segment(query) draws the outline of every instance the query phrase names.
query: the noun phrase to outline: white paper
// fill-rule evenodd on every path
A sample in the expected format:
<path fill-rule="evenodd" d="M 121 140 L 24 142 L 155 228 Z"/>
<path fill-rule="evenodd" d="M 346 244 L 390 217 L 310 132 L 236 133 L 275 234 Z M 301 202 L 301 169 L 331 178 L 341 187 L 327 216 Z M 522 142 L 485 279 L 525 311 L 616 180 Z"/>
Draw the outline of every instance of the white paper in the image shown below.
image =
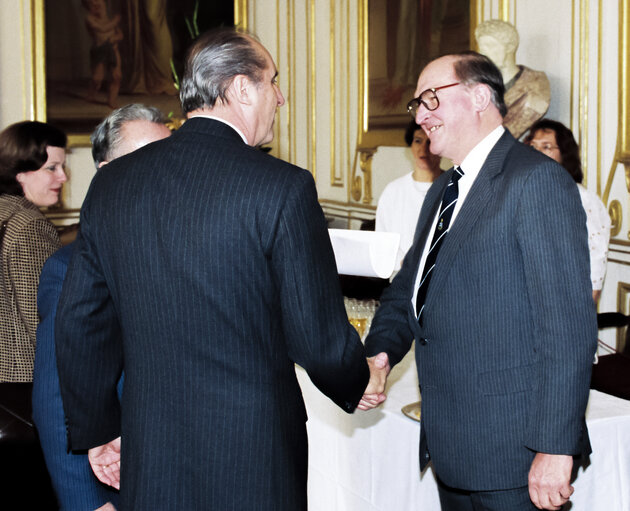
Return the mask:
<path fill-rule="evenodd" d="M 329 233 L 336 260 L 337 269 L 339 274 L 384 278 L 389 278 L 394 271 L 400 239 L 400 235 L 395 233 L 337 229 L 329 229 Z"/>

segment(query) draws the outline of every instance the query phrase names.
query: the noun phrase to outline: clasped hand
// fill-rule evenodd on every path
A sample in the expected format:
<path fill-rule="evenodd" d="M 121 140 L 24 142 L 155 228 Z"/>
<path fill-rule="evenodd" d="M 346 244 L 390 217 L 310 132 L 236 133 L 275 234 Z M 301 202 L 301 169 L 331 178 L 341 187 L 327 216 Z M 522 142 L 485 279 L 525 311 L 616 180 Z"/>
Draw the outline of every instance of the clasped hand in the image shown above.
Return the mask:
<path fill-rule="evenodd" d="M 370 379 L 362 397 L 357 407 L 362 410 L 368 410 L 374 408 L 386 400 L 385 392 L 384 394 L 387 377 L 391 369 L 389 362 L 388 356 L 384 351 L 376 355 L 367 359 L 370 372 Z"/>

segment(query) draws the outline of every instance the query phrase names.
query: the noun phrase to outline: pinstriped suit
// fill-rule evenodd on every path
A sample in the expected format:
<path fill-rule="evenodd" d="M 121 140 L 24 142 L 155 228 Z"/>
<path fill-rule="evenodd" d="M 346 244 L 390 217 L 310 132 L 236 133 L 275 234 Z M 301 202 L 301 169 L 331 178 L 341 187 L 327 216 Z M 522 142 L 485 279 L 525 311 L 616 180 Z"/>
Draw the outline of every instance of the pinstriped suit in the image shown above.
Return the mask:
<path fill-rule="evenodd" d="M 577 190 L 566 171 L 550 159 L 518 143 L 507 131 L 490 152 L 439 252 L 426 300 L 422 328 L 415 319 L 411 296 L 421 254 L 452 170 L 443 174 L 429 190 L 421 211 L 414 244 L 403 262 L 403 268 L 384 295 L 365 346 L 369 356 L 385 350 L 395 365 L 408 350 L 413 338 L 418 339 L 416 355 L 422 399 L 421 467 L 431 458 L 437 474 L 447 486 L 475 491 L 496 490 L 526 486 L 528 472 L 535 453 L 577 454 L 590 451 L 584 417 L 590 378 L 590 367 L 596 345 L 597 329 L 589 278 L 589 259 L 584 215 Z"/>
<path fill-rule="evenodd" d="M 171 137 L 112 162 L 95 176 L 81 213 L 81 230 L 59 305 L 56 330 L 59 373 L 72 448 L 86 448 L 105 443 L 122 432 L 121 509 L 305 510 L 307 449 L 304 405 L 294 370 L 294 361 L 305 368 L 316 385 L 346 411 L 353 411 L 369 379 L 363 347 L 346 317 L 326 227 L 311 174 L 245 145 L 235 130 L 216 120 L 192 118 Z M 115 397 L 115 381 L 124 366 L 126 380 L 120 409 Z"/>

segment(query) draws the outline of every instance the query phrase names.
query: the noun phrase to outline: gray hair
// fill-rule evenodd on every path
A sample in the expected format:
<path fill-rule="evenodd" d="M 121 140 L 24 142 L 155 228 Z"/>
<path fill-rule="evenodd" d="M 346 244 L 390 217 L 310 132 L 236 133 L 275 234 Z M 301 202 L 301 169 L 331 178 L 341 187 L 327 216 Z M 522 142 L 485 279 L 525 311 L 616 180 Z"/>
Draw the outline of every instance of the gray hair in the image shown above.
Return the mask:
<path fill-rule="evenodd" d="M 493 20 L 488 20 L 478 25 L 475 30 L 475 37 L 478 42 L 482 36 L 487 36 L 491 37 L 505 46 L 511 48 L 515 51 L 518 47 L 519 43 L 519 36 L 515 27 L 510 23 L 500 20 L 495 19 Z"/>
<path fill-rule="evenodd" d="M 122 140 L 121 130 L 124 124 L 131 121 L 140 120 L 163 124 L 165 120 L 164 116 L 158 108 L 138 103 L 132 103 L 114 110 L 96 127 L 90 138 L 92 146 L 92 155 L 97 170 L 101 162 L 115 159 L 117 150 Z"/>
<path fill-rule="evenodd" d="M 229 104 L 226 93 L 236 75 L 245 75 L 255 83 L 259 83 L 262 79 L 262 74 L 267 65 L 264 53 L 256 46 L 255 37 L 245 32 L 232 28 L 219 28 L 208 32 L 200 37 L 188 51 L 185 68 L 180 87 L 180 98 L 184 115 L 199 108 L 213 108 L 217 100 Z"/>

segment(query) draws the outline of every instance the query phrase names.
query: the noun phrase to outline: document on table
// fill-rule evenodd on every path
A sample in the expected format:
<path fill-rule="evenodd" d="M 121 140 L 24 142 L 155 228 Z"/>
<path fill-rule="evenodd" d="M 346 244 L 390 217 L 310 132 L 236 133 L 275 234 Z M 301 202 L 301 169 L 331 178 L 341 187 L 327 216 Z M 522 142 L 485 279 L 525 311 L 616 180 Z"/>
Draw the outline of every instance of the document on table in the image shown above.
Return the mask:
<path fill-rule="evenodd" d="M 400 235 L 395 233 L 338 229 L 328 229 L 335 256 L 338 274 L 384 278 L 389 278 L 394 271 L 400 239 Z"/>

